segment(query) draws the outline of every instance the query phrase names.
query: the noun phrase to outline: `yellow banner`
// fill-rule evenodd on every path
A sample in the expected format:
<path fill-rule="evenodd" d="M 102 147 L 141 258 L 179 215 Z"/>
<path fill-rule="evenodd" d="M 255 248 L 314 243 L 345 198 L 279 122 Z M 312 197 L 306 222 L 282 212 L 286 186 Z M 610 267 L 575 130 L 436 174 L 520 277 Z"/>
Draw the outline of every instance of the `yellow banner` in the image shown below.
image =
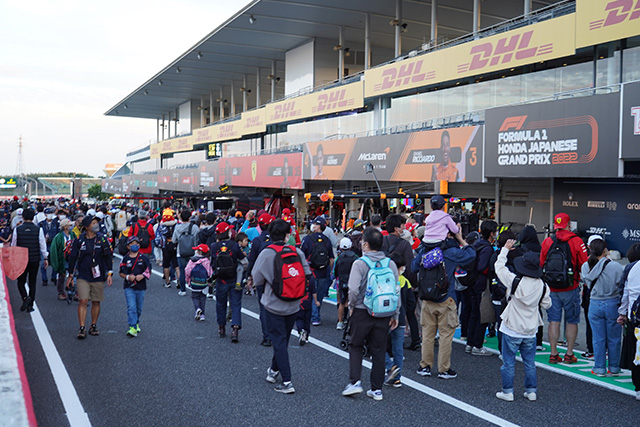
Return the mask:
<path fill-rule="evenodd" d="M 266 132 L 266 108 L 262 108 L 260 109 L 242 113 L 241 119 L 243 123 L 242 124 L 242 135 L 247 135 Z"/>
<path fill-rule="evenodd" d="M 636 0 L 577 0 L 576 35 L 576 47 L 578 48 L 639 35 L 640 31 L 640 2 Z"/>
<path fill-rule="evenodd" d="M 150 157 L 151 159 L 155 159 L 160 158 L 160 143 L 150 144 Z"/>
<path fill-rule="evenodd" d="M 189 135 L 191 136 L 180 137 L 172 139 L 159 142 L 150 146 L 150 159 L 159 158 L 161 154 L 189 151 L 193 150 L 194 140 L 194 135 Z"/>
<path fill-rule="evenodd" d="M 234 121 L 220 124 L 210 127 L 213 131 L 212 138 L 209 142 L 213 142 L 231 140 L 236 139 L 242 136 L 242 120 L 236 120 Z"/>
<path fill-rule="evenodd" d="M 277 123 L 346 111 L 364 107 L 363 90 L 363 82 L 361 81 L 345 85 L 312 93 L 295 98 L 266 105 L 266 124 Z"/>
<path fill-rule="evenodd" d="M 566 56 L 574 55 L 575 14 L 567 15 L 503 33 L 437 51 L 366 71 L 365 76 L 365 97 L 371 97 L 405 90 L 487 73 Z"/>

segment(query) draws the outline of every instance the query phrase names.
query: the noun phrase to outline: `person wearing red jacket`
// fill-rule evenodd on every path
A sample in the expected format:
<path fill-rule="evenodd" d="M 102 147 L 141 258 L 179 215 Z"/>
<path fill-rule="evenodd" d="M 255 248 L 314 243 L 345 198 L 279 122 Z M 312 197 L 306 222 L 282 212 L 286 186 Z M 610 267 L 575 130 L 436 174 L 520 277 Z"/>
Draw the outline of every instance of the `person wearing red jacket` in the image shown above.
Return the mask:
<path fill-rule="evenodd" d="M 549 323 L 549 339 L 551 348 L 550 363 L 555 364 L 563 362 L 567 364 L 577 363 L 577 359 L 573 352 L 578 330 L 578 325 L 580 321 L 580 304 L 581 300 L 579 291 L 580 273 L 581 266 L 588 260 L 587 250 L 582 240 L 575 234 L 569 230 L 570 224 L 570 217 L 565 213 L 560 213 L 555 216 L 554 221 L 555 236 L 546 238 L 542 243 L 540 258 L 540 265 L 544 268 L 547 256 L 555 241 L 568 242 L 571 254 L 571 268 L 573 272 L 573 282 L 570 286 L 563 288 L 555 288 L 549 283 L 552 305 L 547 311 Z M 567 341 L 567 350 L 563 359 L 559 356 L 557 348 L 558 339 L 560 335 L 560 323 L 563 309 L 565 314 L 566 326 L 565 334 Z"/>
<path fill-rule="evenodd" d="M 295 246 L 299 247 L 301 243 L 301 240 L 298 232 L 296 227 L 294 218 L 291 216 L 291 212 L 289 208 L 284 208 L 282 212 L 282 219 L 284 220 L 291 225 L 291 235 L 294 237 L 295 241 Z"/>
<path fill-rule="evenodd" d="M 142 243 L 140 246 L 139 252 L 143 254 L 147 255 L 151 254 L 153 248 L 152 243 L 155 237 L 155 233 L 152 226 L 148 220 L 148 212 L 145 210 L 140 210 L 138 213 L 138 221 L 132 225 L 132 236 L 136 236 L 140 239 L 142 239 L 141 232 L 144 233 L 141 229 L 146 229 L 146 233 L 148 233 L 149 239 L 149 243 L 147 247 L 143 247 Z"/>

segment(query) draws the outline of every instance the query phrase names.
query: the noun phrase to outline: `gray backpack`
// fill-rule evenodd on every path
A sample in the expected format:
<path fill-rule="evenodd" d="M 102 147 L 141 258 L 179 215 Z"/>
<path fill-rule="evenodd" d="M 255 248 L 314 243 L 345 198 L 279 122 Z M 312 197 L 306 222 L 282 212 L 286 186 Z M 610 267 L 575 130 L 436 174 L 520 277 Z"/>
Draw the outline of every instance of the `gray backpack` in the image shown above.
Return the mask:
<path fill-rule="evenodd" d="M 195 255 L 195 251 L 193 249 L 196 245 L 195 235 L 193 237 L 192 230 L 194 224 L 190 222 L 186 233 L 179 237 L 178 242 L 178 252 L 181 258 L 190 258 Z"/>

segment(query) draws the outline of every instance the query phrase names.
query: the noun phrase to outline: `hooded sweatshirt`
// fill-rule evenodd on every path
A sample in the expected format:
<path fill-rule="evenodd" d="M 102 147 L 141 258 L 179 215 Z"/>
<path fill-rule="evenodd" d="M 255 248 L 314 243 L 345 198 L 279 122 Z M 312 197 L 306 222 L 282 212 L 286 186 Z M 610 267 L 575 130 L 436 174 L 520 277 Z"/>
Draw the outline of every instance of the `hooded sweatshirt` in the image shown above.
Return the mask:
<path fill-rule="evenodd" d="M 541 246 L 538 238 L 537 233 L 534 227 L 529 225 L 523 228 L 518 235 L 518 239 L 520 243 L 520 247 L 525 251 L 529 251 L 539 253 L 541 252 Z"/>
<path fill-rule="evenodd" d="M 425 224 L 425 233 L 423 239 L 424 243 L 433 243 L 437 241 L 442 241 L 446 238 L 449 231 L 455 234 L 459 232 L 459 228 L 451 216 L 447 213 L 441 210 L 434 210 L 427 218 Z"/>
<path fill-rule="evenodd" d="M 627 273 L 627 278 L 623 284 L 624 290 L 622 300 L 618 312 L 620 315 L 624 315 L 631 318 L 631 309 L 635 301 L 640 295 L 640 262 L 635 262 L 630 264 L 625 267 L 625 273 Z"/>
<path fill-rule="evenodd" d="M 566 292 L 575 290 L 579 286 L 580 278 L 579 276 L 580 268 L 587 260 L 587 249 L 582 240 L 572 232 L 564 229 L 560 229 L 556 231 L 556 238 L 560 241 L 568 242 L 570 247 L 572 259 L 571 261 L 574 273 L 574 285 L 563 289 L 550 288 L 554 292 Z M 541 243 L 540 264 L 543 267 L 550 248 L 553 244 L 552 237 L 548 237 Z"/>
<path fill-rule="evenodd" d="M 190 226 L 191 228 L 191 234 L 194 238 L 194 241 L 196 241 L 197 235 L 200 230 L 197 225 L 188 221 L 188 222 L 179 223 L 175 226 L 172 238 L 172 242 L 173 242 L 177 245 L 181 237 L 187 235 Z M 180 257 L 179 249 L 178 251 L 177 257 Z"/>
<path fill-rule="evenodd" d="M 620 291 L 618 287 L 618 283 L 622 277 L 623 271 L 623 267 L 617 262 L 611 261 L 604 267 L 607 260 L 604 256 L 598 262 L 590 271 L 588 261 L 582 265 L 581 272 L 582 278 L 587 287 L 591 289 L 590 300 L 597 300 L 620 299 Z M 594 280 L 596 281 L 594 286 Z"/>
<path fill-rule="evenodd" d="M 185 268 L 185 276 L 186 284 L 190 286 L 191 280 L 191 272 L 196 265 L 201 264 L 205 269 L 210 277 L 214 274 L 208 257 L 206 257 L 199 255 L 194 255 L 187 264 Z"/>
<path fill-rule="evenodd" d="M 502 321 L 499 331 L 512 337 L 531 338 L 535 337 L 538 327 L 544 325 L 538 307 L 544 288 L 548 286 L 541 279 L 523 276 L 515 292 L 504 311 L 501 315 Z M 495 265 L 497 276 L 506 288 L 506 295 L 510 295 L 513 282 L 517 276 L 506 267 L 508 248 L 502 248 Z M 551 307 L 550 291 L 547 289 L 540 305 L 544 309 Z"/>
<path fill-rule="evenodd" d="M 349 306 L 352 310 L 353 308 L 362 309 L 366 309 L 364 302 L 364 298 L 367 285 L 367 276 L 369 271 L 369 267 L 365 261 L 358 259 L 353 263 L 348 283 L 349 291 Z M 362 255 L 368 257 L 371 261 L 376 262 L 386 258 L 384 251 L 367 251 Z M 395 276 L 396 280 L 398 280 L 398 271 L 395 264 L 392 260 L 389 265 Z M 396 320 L 399 318 L 401 303 L 399 299 L 398 307 L 393 316 Z"/>

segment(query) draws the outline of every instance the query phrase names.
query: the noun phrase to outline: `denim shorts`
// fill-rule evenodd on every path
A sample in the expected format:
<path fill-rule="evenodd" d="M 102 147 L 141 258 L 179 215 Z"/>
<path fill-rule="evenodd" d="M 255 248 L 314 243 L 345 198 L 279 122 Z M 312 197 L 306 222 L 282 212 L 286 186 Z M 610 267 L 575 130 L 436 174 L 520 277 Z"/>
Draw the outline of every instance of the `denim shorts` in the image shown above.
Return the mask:
<path fill-rule="evenodd" d="M 571 291 L 561 292 L 551 292 L 550 295 L 552 302 L 552 306 L 547 311 L 548 321 L 553 322 L 560 322 L 562 317 L 562 310 L 564 309 L 566 322 L 570 324 L 580 324 L 580 304 L 581 300 L 579 291 L 579 287 Z"/>

